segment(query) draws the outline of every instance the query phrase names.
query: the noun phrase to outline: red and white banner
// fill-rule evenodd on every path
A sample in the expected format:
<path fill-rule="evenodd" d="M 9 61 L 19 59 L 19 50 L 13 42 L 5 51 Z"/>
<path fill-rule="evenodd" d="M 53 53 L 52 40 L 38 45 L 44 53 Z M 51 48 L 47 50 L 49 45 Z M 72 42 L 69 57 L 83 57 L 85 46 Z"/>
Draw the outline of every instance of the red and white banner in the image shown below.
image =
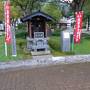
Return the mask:
<path fill-rule="evenodd" d="M 76 23 L 74 33 L 74 43 L 80 43 L 81 36 L 82 30 L 82 23 L 83 15 L 83 11 L 80 11 L 75 13 L 76 17 Z"/>
<path fill-rule="evenodd" d="M 11 29 L 10 16 L 10 2 L 7 0 L 5 3 L 4 9 L 5 11 L 5 41 L 7 44 L 11 44 Z"/>

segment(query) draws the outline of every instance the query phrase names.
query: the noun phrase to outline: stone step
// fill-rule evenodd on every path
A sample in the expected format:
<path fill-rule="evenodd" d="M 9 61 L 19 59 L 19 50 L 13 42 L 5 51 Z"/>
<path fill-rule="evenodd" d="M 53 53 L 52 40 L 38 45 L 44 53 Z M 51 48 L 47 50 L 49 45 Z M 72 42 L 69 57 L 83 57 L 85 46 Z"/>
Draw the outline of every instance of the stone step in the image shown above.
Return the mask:
<path fill-rule="evenodd" d="M 45 55 L 51 54 L 52 53 L 48 50 L 46 51 L 31 51 L 32 56 Z"/>

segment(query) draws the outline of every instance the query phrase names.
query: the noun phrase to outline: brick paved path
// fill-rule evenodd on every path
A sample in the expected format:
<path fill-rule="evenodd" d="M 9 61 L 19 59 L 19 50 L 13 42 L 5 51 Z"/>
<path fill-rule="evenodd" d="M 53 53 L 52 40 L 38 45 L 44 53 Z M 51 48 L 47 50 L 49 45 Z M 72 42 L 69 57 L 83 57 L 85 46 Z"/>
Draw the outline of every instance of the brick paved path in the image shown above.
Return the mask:
<path fill-rule="evenodd" d="M 60 65 L 44 67 L 40 68 L 41 67 L 30 69 L 29 68 L 18 70 L 10 71 L 6 70 L 0 71 L 0 90 L 90 90 L 90 63 L 86 63 L 82 64 L 76 64 L 68 65 L 70 64 L 64 65 Z"/>

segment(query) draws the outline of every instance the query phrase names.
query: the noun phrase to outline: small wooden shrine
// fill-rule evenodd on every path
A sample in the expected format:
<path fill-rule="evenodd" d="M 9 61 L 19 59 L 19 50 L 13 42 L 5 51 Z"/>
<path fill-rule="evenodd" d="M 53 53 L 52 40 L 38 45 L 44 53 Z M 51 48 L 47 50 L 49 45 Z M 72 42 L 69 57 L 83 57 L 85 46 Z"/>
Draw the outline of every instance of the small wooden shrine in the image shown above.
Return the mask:
<path fill-rule="evenodd" d="M 20 20 L 22 20 L 22 22 L 27 22 L 27 28 L 28 32 L 27 41 L 27 46 L 28 50 L 33 51 L 35 51 L 48 50 L 49 46 L 48 47 L 47 41 L 48 27 L 47 23 L 48 21 L 52 21 L 54 19 L 52 17 L 43 12 L 39 11 L 35 12 L 30 15 L 28 15 L 24 17 Z"/>

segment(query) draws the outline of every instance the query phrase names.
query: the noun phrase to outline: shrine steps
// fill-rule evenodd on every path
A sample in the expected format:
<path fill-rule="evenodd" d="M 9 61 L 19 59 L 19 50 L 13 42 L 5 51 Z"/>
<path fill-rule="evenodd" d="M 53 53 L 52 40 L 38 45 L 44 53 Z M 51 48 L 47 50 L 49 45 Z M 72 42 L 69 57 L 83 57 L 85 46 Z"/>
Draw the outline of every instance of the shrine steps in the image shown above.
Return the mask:
<path fill-rule="evenodd" d="M 44 55 L 50 55 L 51 54 L 50 50 L 45 50 L 47 51 L 31 51 L 31 53 L 33 56 Z"/>

